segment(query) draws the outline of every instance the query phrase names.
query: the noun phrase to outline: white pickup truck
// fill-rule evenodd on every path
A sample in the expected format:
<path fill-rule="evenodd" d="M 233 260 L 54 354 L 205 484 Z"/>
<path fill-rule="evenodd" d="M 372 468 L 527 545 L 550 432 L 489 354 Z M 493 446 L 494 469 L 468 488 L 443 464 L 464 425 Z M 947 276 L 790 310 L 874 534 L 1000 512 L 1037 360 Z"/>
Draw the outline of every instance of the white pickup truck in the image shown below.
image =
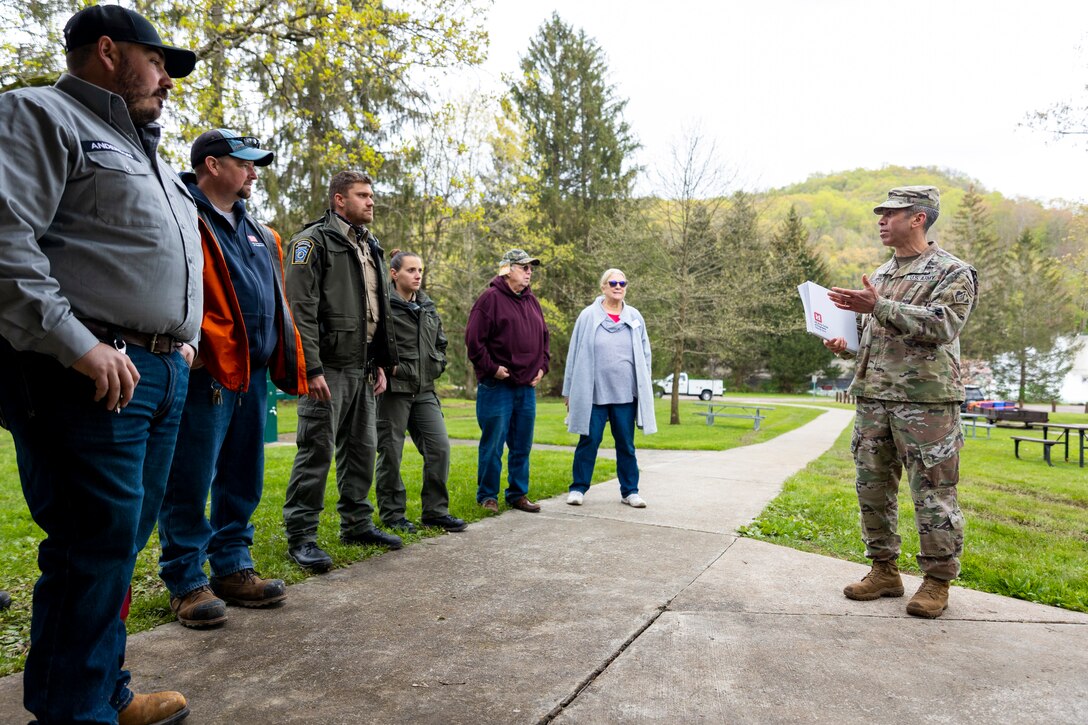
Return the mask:
<path fill-rule="evenodd" d="M 721 396 L 724 391 L 724 384 L 722 380 L 697 379 L 690 379 L 686 373 L 680 373 L 678 388 L 680 395 L 698 395 L 701 400 L 708 401 L 715 395 Z M 655 381 L 655 396 L 659 398 L 672 393 L 673 375 L 669 374 L 666 378 Z"/>

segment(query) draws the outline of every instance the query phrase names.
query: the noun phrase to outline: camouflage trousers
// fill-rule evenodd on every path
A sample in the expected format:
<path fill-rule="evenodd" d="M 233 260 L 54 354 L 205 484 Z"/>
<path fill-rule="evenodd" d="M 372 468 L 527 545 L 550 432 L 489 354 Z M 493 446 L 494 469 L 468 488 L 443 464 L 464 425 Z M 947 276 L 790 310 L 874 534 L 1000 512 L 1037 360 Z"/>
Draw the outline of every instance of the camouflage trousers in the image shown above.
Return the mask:
<path fill-rule="evenodd" d="M 866 557 L 875 560 L 896 559 L 900 552 L 901 538 L 898 534 L 898 494 L 901 471 L 906 468 L 920 541 L 919 566 L 924 573 L 943 580 L 953 580 L 959 573 L 959 558 L 962 553 L 964 520 L 957 501 L 957 486 L 959 478 L 959 451 L 963 445 L 958 403 L 911 403 L 858 397 L 856 405 L 856 418 L 851 446 L 856 466 L 856 488 L 860 508 L 862 535 L 867 548 Z"/>

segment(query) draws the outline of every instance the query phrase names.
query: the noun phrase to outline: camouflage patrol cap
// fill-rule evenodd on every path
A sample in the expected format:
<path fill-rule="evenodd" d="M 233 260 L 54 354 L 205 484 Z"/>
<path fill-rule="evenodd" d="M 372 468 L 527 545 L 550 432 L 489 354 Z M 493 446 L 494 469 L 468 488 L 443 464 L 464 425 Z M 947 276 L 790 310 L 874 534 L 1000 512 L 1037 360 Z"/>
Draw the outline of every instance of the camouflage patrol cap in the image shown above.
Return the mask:
<path fill-rule="evenodd" d="M 509 271 L 512 264 L 525 264 L 533 266 L 540 266 L 540 260 L 531 256 L 521 249 L 511 249 L 504 254 L 501 259 L 499 265 L 499 275 L 506 275 Z"/>
<path fill-rule="evenodd" d="M 906 186 L 893 188 L 889 191 L 887 200 L 875 207 L 873 211 L 877 214 L 882 214 L 884 210 L 907 208 L 915 205 L 919 205 L 931 208 L 939 212 L 940 208 L 939 191 L 937 187 L 931 186 Z"/>

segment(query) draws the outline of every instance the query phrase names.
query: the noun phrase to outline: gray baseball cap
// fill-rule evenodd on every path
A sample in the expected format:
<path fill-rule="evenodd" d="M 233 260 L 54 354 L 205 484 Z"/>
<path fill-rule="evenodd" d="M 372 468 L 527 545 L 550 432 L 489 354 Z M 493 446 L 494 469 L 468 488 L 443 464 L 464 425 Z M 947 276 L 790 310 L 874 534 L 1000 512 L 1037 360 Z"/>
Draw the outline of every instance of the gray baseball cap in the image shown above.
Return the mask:
<path fill-rule="evenodd" d="M 940 212 L 940 194 L 938 188 L 933 186 L 906 186 L 893 188 L 889 191 L 887 200 L 873 208 L 875 214 L 882 214 L 884 210 L 906 208 L 916 205 L 926 206 Z"/>

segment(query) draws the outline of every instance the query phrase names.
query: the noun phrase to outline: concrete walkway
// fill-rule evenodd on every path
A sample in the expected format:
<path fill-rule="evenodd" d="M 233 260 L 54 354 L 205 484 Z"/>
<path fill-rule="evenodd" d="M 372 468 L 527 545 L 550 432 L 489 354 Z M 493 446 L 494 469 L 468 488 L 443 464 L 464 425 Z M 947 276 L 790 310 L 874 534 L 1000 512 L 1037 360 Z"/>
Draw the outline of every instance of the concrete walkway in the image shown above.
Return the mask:
<path fill-rule="evenodd" d="M 129 639 L 129 664 L 137 690 L 179 689 L 189 697 L 193 713 L 187 723 L 602 723 L 659 722 L 756 723 L 798 722 L 1088 723 L 1088 615 L 955 588 L 947 615 L 933 622 L 905 616 L 905 598 L 863 603 L 843 599 L 840 588 L 863 574 L 867 567 L 736 537 L 735 528 L 756 516 L 788 477 L 827 449 L 853 417 L 849 411 L 830 410 L 809 424 L 767 443 L 721 452 L 639 451 L 646 510 L 621 506 L 616 481 L 594 486 L 580 509 L 551 498 L 537 516 L 514 511 L 474 524 L 466 532 L 425 541 L 292 586 L 286 606 L 272 611 L 233 609 L 225 628 L 202 633 L 171 624 Z M 23 723 L 20 676 L 0 679 L 0 723 Z M 908 595 L 919 582 L 908 576 Z"/>

